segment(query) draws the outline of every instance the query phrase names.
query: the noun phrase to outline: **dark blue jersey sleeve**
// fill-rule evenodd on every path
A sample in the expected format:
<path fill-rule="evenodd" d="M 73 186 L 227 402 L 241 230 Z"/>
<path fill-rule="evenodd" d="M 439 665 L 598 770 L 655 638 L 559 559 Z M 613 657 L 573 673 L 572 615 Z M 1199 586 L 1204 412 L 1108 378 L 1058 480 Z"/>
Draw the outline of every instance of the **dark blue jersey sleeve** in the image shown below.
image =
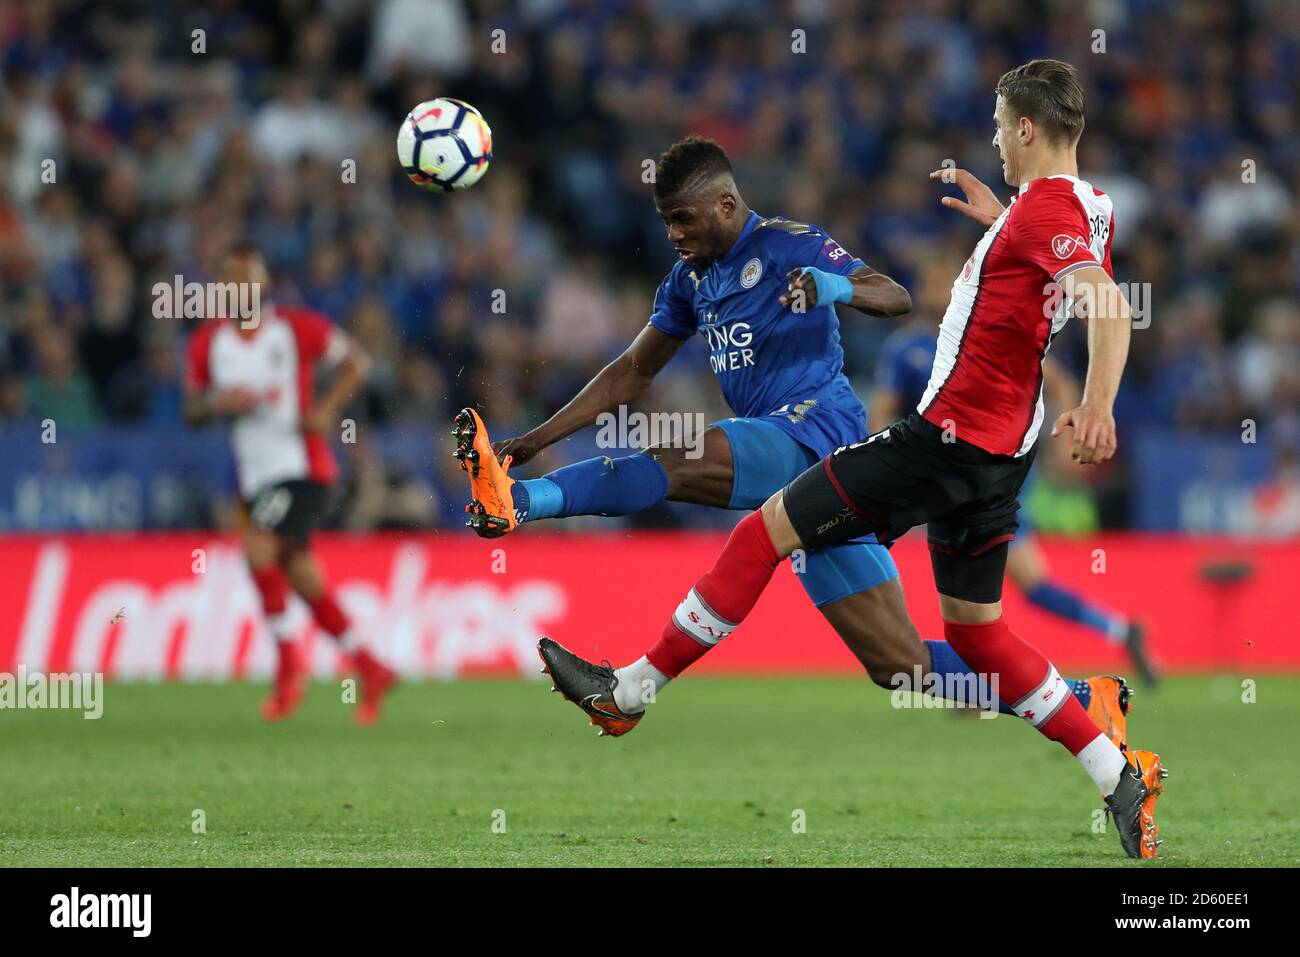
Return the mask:
<path fill-rule="evenodd" d="M 698 319 L 689 300 L 682 295 L 681 284 L 682 277 L 678 268 L 674 268 L 660 285 L 656 294 L 650 324 L 667 335 L 683 339 L 689 338 L 697 331 Z"/>

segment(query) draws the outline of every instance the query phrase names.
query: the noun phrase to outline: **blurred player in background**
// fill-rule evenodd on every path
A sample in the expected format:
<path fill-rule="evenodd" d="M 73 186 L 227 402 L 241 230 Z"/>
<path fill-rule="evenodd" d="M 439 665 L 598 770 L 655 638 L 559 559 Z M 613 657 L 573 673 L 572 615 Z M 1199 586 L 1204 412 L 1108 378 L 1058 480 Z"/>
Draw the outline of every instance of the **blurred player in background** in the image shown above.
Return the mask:
<path fill-rule="evenodd" d="M 886 339 L 870 403 L 870 420 L 880 426 L 893 423 L 918 406 L 926 390 L 935 357 L 940 320 L 946 307 L 952 272 L 949 263 L 937 260 L 926 264 L 920 279 L 919 310 L 914 319 Z M 1033 605 L 1050 614 L 1084 626 L 1102 635 L 1108 642 L 1123 646 L 1147 686 L 1154 685 L 1159 676 L 1146 650 L 1142 626 L 1121 613 L 1113 611 L 1060 582 L 1052 579 L 1045 555 L 1037 543 L 1026 510 L 1022 507 L 1017 517 L 1020 524 L 1008 554 L 1006 571 L 1009 579 Z M 1065 366 L 1048 356 L 1043 363 L 1043 386 L 1052 407 L 1059 409 L 1074 408 L 1079 402 L 1079 384 Z M 1027 488 L 1034 481 L 1032 470 L 1026 484 Z"/>
<path fill-rule="evenodd" d="M 836 447 L 854 441 L 867 430 L 866 412 L 845 376 L 835 303 L 844 303 L 870 315 L 899 316 L 910 309 L 910 295 L 890 278 L 875 271 L 815 226 L 754 213 L 742 201 L 726 152 L 711 140 L 688 136 L 663 154 L 656 171 L 654 200 L 679 259 L 658 290 L 649 324 L 622 355 L 595 377 L 570 403 L 529 434 L 491 446 L 483 419 L 467 408 L 457 420 L 458 454 L 471 477 L 471 525 L 485 538 L 510 533 L 521 523 L 577 515 L 624 515 L 648 508 L 665 499 L 722 508 L 752 509 Z M 922 641 L 910 619 L 896 567 L 887 549 L 868 535 L 810 554 L 798 577 L 807 594 L 880 687 L 895 688 L 918 673 L 940 677 L 948 696 L 973 706 L 978 680 L 946 641 Z M 709 341 L 712 369 L 735 416 L 705 429 L 700 449 L 664 445 L 626 456 L 592 458 L 530 480 L 515 481 L 506 474 L 512 461 L 524 462 L 606 413 L 637 400 L 680 348 L 698 332 Z M 663 642 L 617 674 L 617 716 L 605 705 L 590 705 L 601 733 L 626 734 L 645 714 L 647 688 L 661 689 L 717 642 L 690 640 Z M 1123 682 L 1108 678 L 1072 681 L 1070 686 L 1101 727 L 1123 744 L 1128 691 Z"/>
<path fill-rule="evenodd" d="M 243 300 L 261 304 L 259 314 L 251 319 L 211 318 L 199 326 L 189 341 L 183 414 L 191 426 L 216 418 L 230 421 L 240 492 L 247 519 L 243 534 L 244 552 L 279 654 L 273 689 L 261 708 L 268 721 L 286 718 L 298 708 L 308 671 L 286 611 L 290 586 L 308 605 L 317 625 L 337 641 L 361 680 L 355 717 L 359 724 L 372 724 L 396 675 L 364 648 L 309 547 L 310 534 L 323 518 L 338 469 L 326 435 L 337 424 L 343 406 L 366 380 L 370 360 L 350 338 L 320 314 L 304 309 L 273 306 L 268 300 L 269 276 L 262 254 L 250 245 L 239 245 L 225 256 L 223 282 L 259 292 Z M 332 386 L 318 399 L 315 394 L 315 373 L 328 367 L 337 370 Z"/>

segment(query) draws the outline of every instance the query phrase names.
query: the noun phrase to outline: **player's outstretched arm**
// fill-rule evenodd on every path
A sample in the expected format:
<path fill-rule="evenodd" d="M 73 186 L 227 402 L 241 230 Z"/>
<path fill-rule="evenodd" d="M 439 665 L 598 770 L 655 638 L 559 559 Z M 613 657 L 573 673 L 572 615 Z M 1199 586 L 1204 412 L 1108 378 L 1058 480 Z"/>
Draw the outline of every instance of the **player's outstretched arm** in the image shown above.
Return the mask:
<path fill-rule="evenodd" d="M 1004 208 L 990 188 L 976 178 L 968 170 L 957 168 L 946 168 L 931 172 L 929 179 L 956 185 L 966 196 L 966 202 L 952 196 L 943 196 L 940 201 L 946 207 L 957 210 L 985 228 L 991 226 L 1003 212 Z"/>
<path fill-rule="evenodd" d="M 897 317 L 911 311 L 911 298 L 907 290 L 889 277 L 867 266 L 861 266 L 846 277 L 811 267 L 796 268 L 787 275 L 787 291 L 779 297 L 780 304 L 794 311 L 806 311 L 826 301 L 841 302 L 872 316 L 883 317 Z"/>
<path fill-rule="evenodd" d="M 625 351 L 592 379 L 573 399 L 544 423 L 523 436 L 509 439 L 494 444 L 494 450 L 501 460 L 507 454 L 511 455 L 515 465 L 523 464 L 550 445 L 585 427 L 592 425 L 600 414 L 634 402 L 644 393 L 656 376 L 687 340 L 669 335 L 648 324 Z"/>
<path fill-rule="evenodd" d="M 1095 464 L 1106 461 L 1114 455 L 1117 445 L 1113 406 L 1126 361 L 1131 337 L 1131 310 L 1127 300 L 1108 274 L 1099 266 L 1082 268 L 1061 278 L 1061 288 L 1076 303 L 1076 312 L 1088 325 L 1089 363 L 1080 405 L 1060 414 L 1054 425 L 1052 437 L 1062 434 L 1066 428 L 1073 428 L 1072 459 L 1083 464 Z"/>

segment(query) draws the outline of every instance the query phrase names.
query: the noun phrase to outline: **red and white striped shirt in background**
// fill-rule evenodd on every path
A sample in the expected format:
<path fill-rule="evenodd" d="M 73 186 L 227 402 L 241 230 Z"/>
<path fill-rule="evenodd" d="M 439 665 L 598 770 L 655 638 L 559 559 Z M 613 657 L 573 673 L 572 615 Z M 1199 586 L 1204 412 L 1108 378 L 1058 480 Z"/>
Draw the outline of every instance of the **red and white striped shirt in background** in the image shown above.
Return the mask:
<path fill-rule="evenodd" d="M 209 319 L 194 332 L 188 346 L 187 388 L 198 391 L 244 388 L 256 395 L 257 407 L 233 422 L 232 437 L 241 495 L 251 498 L 268 485 L 295 479 L 331 484 L 339 473 L 332 450 L 323 435 L 303 432 L 302 419 L 314 400 L 315 372 L 320 365 L 332 365 L 344 358 L 348 349 L 348 339 L 323 316 L 307 309 L 263 306 L 257 327 L 245 330 L 229 319 Z"/>

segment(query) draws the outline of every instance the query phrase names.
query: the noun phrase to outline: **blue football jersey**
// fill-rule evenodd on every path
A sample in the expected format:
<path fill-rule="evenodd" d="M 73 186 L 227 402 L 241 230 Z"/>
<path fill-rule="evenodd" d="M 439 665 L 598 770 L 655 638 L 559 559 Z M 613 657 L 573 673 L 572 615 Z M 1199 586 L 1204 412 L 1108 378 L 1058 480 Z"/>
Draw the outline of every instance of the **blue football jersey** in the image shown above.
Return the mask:
<path fill-rule="evenodd" d="M 659 286 L 650 323 L 668 335 L 685 339 L 698 332 L 708 342 L 711 365 L 729 407 L 740 417 L 764 417 L 786 430 L 794 439 L 821 456 L 838 447 L 860 440 L 867 433 L 866 412 L 844 374 L 838 319 L 833 304 L 821 304 L 801 314 L 781 305 L 779 298 L 787 289 L 787 273 L 803 265 L 845 275 L 864 265 L 816 226 L 752 214 L 728 253 L 702 270 L 678 262 Z"/>

